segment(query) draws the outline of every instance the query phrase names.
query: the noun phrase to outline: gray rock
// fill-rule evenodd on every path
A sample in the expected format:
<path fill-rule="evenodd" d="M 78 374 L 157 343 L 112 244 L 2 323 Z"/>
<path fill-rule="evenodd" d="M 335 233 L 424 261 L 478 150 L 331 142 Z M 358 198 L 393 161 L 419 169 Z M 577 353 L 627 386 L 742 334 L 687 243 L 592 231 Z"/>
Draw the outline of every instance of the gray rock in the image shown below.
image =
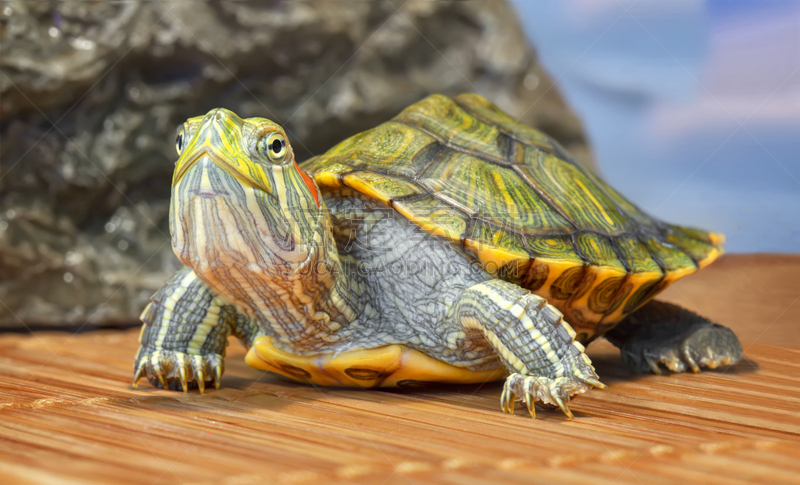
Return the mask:
<path fill-rule="evenodd" d="M 405 106 L 431 93 L 479 92 L 516 117 L 551 134 L 581 159 L 589 160 L 581 125 L 564 103 L 527 44 L 510 6 L 504 1 L 334 1 L 330 0 L 242 2 L 213 1 L 117 2 L 39 2 L 5 0 L 0 6 L 0 243 L 0 327 L 134 324 L 147 299 L 179 266 L 168 243 L 167 214 L 176 127 L 186 119 L 222 105 L 244 117 L 265 115 L 287 128 L 299 160 L 320 153 L 341 139 L 391 118 Z"/>

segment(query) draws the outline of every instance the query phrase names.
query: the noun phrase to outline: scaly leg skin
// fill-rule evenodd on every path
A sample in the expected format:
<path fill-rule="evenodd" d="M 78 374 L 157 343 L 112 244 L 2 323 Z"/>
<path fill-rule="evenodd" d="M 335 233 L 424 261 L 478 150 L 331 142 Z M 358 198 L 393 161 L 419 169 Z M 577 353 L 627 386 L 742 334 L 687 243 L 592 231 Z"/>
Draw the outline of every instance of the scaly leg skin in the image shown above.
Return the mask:
<path fill-rule="evenodd" d="M 623 360 L 629 368 L 640 373 L 650 371 L 656 374 L 663 374 L 662 366 L 673 372 L 683 372 L 689 369 L 696 373 L 703 367 L 713 368 L 737 363 L 744 354 L 741 345 L 735 334 L 728 328 L 711 322 L 701 316 L 675 305 L 659 301 L 651 301 L 627 317 L 619 324 L 606 334 L 606 338 L 621 350 Z"/>
<path fill-rule="evenodd" d="M 501 399 L 501 406 L 504 412 L 513 413 L 515 399 L 524 401 L 531 416 L 535 418 L 534 404 L 539 403 L 549 408 L 559 407 L 569 418 L 573 416 L 566 404 L 573 395 L 585 392 L 591 387 L 606 388 L 600 381 L 582 345 L 574 340 L 575 332 L 563 319 L 563 315 L 544 299 L 514 284 L 499 280 L 491 280 L 468 288 L 463 292 L 453 308 L 451 316 L 467 330 L 480 330 L 486 339 L 493 347 L 510 374 L 505 383 Z"/>
<path fill-rule="evenodd" d="M 207 384 L 213 383 L 218 389 L 224 369 L 224 358 L 227 339 L 232 333 L 249 345 L 258 335 L 258 327 L 251 319 L 236 311 L 234 307 L 220 302 L 206 285 L 187 267 L 176 273 L 151 299 L 140 318 L 144 323 L 140 336 L 140 346 L 135 360 L 133 388 L 136 388 L 141 377 L 146 376 L 155 387 L 186 392 L 191 388 L 198 388 L 202 394 Z"/>

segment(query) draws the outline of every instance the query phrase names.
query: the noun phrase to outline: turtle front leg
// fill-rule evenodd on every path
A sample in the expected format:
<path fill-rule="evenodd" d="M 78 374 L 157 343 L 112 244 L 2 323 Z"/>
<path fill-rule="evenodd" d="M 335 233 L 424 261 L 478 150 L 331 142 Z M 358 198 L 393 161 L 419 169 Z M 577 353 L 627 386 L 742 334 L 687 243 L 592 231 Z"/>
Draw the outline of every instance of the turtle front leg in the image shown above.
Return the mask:
<path fill-rule="evenodd" d="M 651 301 L 631 314 L 605 335 L 608 340 L 620 349 L 623 360 L 630 369 L 639 372 L 651 371 L 656 374 L 662 374 L 662 365 L 673 372 L 683 372 L 689 369 L 696 373 L 702 367 L 715 368 L 719 366 L 736 364 L 743 355 L 742 347 L 734 332 L 723 326 L 713 323 L 701 316 L 675 305 L 659 301 Z"/>
<path fill-rule="evenodd" d="M 136 388 L 141 377 L 146 376 L 155 387 L 186 392 L 191 388 L 199 388 L 202 394 L 207 384 L 213 383 L 218 389 L 224 369 L 224 358 L 228 335 L 234 334 L 249 345 L 259 333 L 258 326 L 248 317 L 236 311 L 233 306 L 222 303 L 196 274 L 187 267 L 176 273 L 152 298 L 139 318 L 144 322 L 139 339 L 141 345 L 136 355 L 133 387 Z"/>
<path fill-rule="evenodd" d="M 515 399 L 524 401 L 531 416 L 535 418 L 534 404 L 538 402 L 550 408 L 558 407 L 571 419 L 572 414 L 565 403 L 574 395 L 585 392 L 591 387 L 604 388 L 581 344 L 574 340 L 575 332 L 563 319 L 563 315 L 544 299 L 516 285 L 500 280 L 491 280 L 468 288 L 462 293 L 452 310 L 452 316 L 467 332 L 479 330 L 487 341 L 491 345 L 510 374 L 505 383 L 501 399 L 501 406 L 504 412 L 513 413 Z"/>

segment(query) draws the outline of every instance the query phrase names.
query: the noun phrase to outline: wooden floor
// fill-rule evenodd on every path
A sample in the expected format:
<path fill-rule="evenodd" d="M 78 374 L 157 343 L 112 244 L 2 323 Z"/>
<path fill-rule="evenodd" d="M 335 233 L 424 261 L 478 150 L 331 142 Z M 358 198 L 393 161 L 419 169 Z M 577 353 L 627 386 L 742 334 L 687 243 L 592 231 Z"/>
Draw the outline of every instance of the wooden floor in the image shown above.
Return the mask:
<path fill-rule="evenodd" d="M 232 343 L 222 389 L 202 395 L 159 391 L 145 383 L 135 392 L 130 387 L 137 332 L 0 334 L 0 483 L 133 483 L 284 484 L 351 483 L 377 484 L 570 483 L 800 483 L 800 256 L 730 256 L 667 290 L 664 299 L 680 303 L 733 328 L 742 337 L 746 359 L 733 368 L 694 375 L 632 376 L 620 363 L 616 350 L 603 341 L 588 349 L 608 390 L 587 392 L 570 403 L 576 419 L 569 421 L 560 412 L 539 411 L 535 421 L 520 409 L 514 417 L 500 413 L 500 384 L 438 387 L 411 392 L 321 389 L 293 383 L 246 367 L 240 345 Z"/>

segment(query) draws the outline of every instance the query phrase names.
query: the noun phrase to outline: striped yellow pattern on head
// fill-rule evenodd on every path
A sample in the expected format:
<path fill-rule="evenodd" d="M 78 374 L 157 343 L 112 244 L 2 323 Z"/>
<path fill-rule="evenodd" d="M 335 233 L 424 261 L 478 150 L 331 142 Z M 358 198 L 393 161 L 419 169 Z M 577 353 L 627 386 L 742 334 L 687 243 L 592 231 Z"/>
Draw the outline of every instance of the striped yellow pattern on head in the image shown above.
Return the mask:
<path fill-rule="evenodd" d="M 282 128 L 272 121 L 262 118 L 242 119 L 232 112 L 223 108 L 216 108 L 203 117 L 198 117 L 188 120 L 184 127 L 185 145 L 176 164 L 173 177 L 172 186 L 177 185 L 190 167 L 203 155 L 209 156 L 219 165 L 242 182 L 271 194 L 273 188 L 267 171 L 273 167 L 267 159 L 262 163 L 254 162 L 258 157 L 256 146 L 257 140 L 273 132 L 280 133 L 285 140 L 286 136 Z M 293 160 L 291 149 L 287 146 L 287 160 Z"/>

